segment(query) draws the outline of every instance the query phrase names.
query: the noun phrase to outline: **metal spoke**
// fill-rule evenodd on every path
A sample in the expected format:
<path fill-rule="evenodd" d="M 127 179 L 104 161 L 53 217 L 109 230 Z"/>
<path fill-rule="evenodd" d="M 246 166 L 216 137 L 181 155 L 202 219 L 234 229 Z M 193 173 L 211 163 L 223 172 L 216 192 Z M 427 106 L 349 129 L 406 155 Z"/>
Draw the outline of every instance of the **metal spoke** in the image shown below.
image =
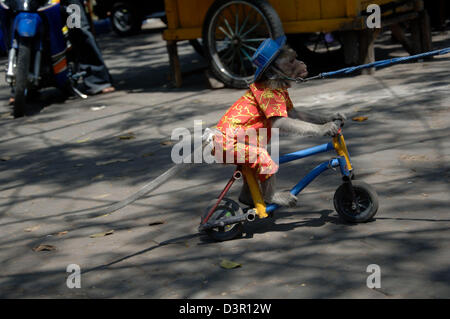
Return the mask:
<path fill-rule="evenodd" d="M 246 35 L 251 32 L 261 24 L 261 21 L 258 22 L 258 23 L 254 25 L 251 29 L 247 30 L 244 34 L 241 35 L 242 38 L 245 38 Z"/>
<path fill-rule="evenodd" d="M 254 39 L 242 39 L 243 42 L 261 42 L 267 39 L 263 38 L 256 38 Z"/>
<path fill-rule="evenodd" d="M 224 21 L 229 31 L 232 36 L 231 38 L 233 38 L 234 34 L 233 31 L 230 26 L 226 18 L 224 18 Z"/>
<path fill-rule="evenodd" d="M 257 51 L 257 49 L 248 45 L 247 45 L 243 43 L 242 42 L 242 46 L 247 48 L 255 52 Z"/>
<path fill-rule="evenodd" d="M 249 54 L 242 48 L 239 49 L 244 53 L 244 54 L 249 61 L 251 61 L 251 58 Z"/>
<path fill-rule="evenodd" d="M 233 37 L 231 36 L 224 30 L 222 26 L 221 26 L 217 28 L 221 31 L 231 40 Z"/>
<path fill-rule="evenodd" d="M 253 11 L 249 13 L 246 17 L 238 33 L 238 34 L 242 34 L 241 33 L 246 25 L 251 15 L 251 14 Z M 245 14 L 245 9 L 244 11 L 244 16 Z"/>

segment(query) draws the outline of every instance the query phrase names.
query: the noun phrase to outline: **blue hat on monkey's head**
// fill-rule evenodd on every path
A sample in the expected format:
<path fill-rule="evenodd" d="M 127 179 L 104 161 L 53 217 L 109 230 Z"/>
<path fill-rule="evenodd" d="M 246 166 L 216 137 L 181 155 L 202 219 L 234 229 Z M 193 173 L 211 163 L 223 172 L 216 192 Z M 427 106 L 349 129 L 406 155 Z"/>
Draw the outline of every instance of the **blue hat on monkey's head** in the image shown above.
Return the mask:
<path fill-rule="evenodd" d="M 257 68 L 254 79 L 254 81 L 257 81 L 267 68 L 274 60 L 279 54 L 281 50 L 286 42 L 286 36 L 284 35 L 276 39 L 269 38 L 263 41 L 254 54 L 252 58 L 252 62 Z"/>

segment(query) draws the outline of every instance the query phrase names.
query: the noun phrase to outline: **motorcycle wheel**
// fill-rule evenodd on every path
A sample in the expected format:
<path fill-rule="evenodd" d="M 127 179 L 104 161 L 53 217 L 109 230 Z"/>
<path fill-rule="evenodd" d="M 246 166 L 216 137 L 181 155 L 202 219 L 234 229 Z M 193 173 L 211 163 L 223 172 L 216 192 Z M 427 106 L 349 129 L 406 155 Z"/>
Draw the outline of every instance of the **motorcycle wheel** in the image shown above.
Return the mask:
<path fill-rule="evenodd" d="M 19 41 L 16 65 L 15 96 L 15 100 L 14 105 L 13 114 L 15 118 L 21 117 L 25 115 L 27 109 L 26 102 L 29 86 L 28 75 L 29 77 L 31 47 L 31 43 L 25 39 L 21 38 Z"/>

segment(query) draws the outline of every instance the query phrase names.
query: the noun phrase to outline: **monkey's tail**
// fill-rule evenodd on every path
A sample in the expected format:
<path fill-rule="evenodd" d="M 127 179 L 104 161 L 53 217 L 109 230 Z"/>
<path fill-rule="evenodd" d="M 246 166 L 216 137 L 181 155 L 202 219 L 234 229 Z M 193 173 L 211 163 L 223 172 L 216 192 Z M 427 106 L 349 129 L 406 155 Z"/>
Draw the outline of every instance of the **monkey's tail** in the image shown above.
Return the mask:
<path fill-rule="evenodd" d="M 191 168 L 195 164 L 189 163 L 183 163 L 174 165 L 169 169 L 165 172 L 145 185 L 137 192 L 121 201 L 115 203 L 105 208 L 98 211 L 86 214 L 80 215 L 72 215 L 65 218 L 69 221 L 84 218 L 94 218 L 98 217 L 115 212 L 124 207 L 131 204 L 142 197 L 151 192 L 176 175 L 182 172 Z"/>

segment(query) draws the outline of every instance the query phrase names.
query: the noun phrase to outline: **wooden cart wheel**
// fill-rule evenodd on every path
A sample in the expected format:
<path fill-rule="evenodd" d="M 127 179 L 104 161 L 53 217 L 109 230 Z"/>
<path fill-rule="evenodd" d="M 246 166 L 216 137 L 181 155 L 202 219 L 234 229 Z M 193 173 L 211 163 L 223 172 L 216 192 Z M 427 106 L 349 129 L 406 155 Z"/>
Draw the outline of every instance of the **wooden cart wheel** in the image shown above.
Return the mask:
<path fill-rule="evenodd" d="M 214 2 L 207 12 L 203 27 L 203 39 L 206 57 L 210 63 L 211 69 L 214 76 L 228 86 L 238 88 L 246 88 L 253 80 L 255 69 L 251 62 L 251 58 L 258 47 L 263 40 L 268 37 L 275 38 L 283 35 L 284 33 L 281 21 L 278 15 L 271 5 L 265 0 L 219 0 Z"/>

